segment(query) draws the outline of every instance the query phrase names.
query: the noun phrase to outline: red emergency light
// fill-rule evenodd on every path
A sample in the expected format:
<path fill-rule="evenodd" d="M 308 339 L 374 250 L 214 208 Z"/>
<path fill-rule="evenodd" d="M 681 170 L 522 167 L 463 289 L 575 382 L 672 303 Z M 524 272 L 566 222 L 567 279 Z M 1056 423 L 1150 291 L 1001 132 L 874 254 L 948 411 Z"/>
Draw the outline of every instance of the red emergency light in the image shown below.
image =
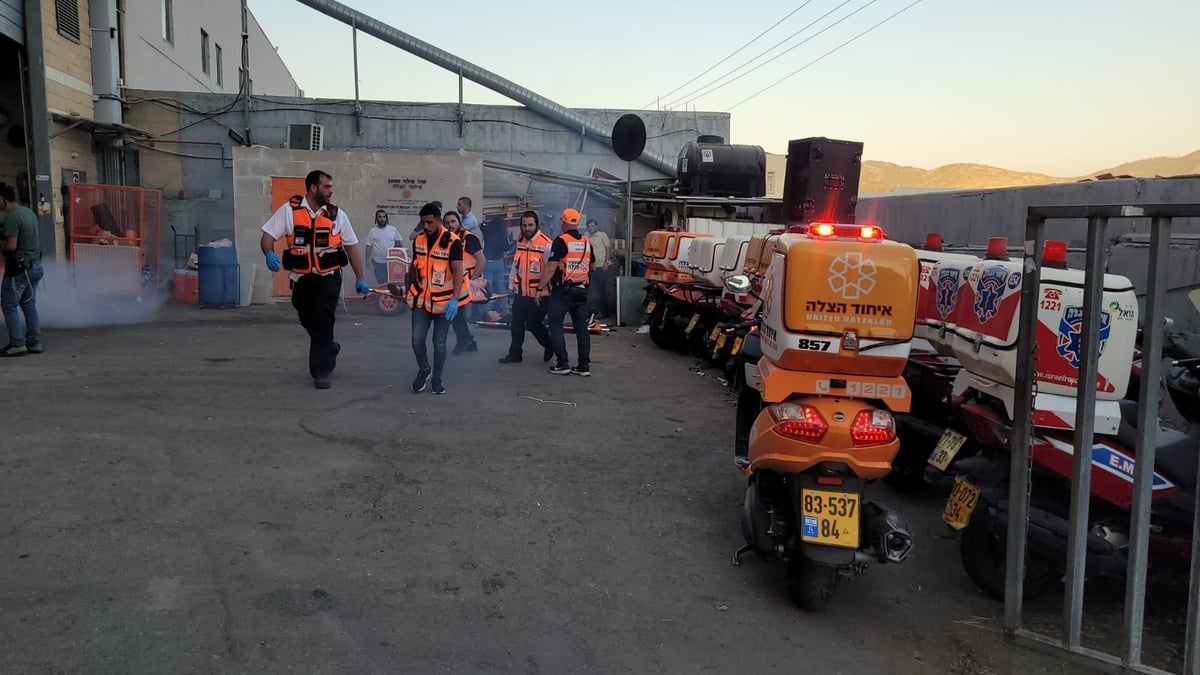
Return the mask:
<path fill-rule="evenodd" d="M 929 232 L 926 236 L 923 248 L 928 251 L 943 251 L 943 236 L 939 233 L 933 232 Z"/>
<path fill-rule="evenodd" d="M 1005 260 L 1009 259 L 1007 248 L 1007 237 L 991 237 L 988 241 L 987 250 L 985 256 L 986 259 L 1001 260 Z"/>
<path fill-rule="evenodd" d="M 808 226 L 807 234 L 813 238 L 850 238 L 862 241 L 878 241 L 884 239 L 884 233 L 881 228 L 874 226 L 842 225 L 827 223 L 814 223 Z"/>
<path fill-rule="evenodd" d="M 1044 266 L 1064 269 L 1068 268 L 1067 261 L 1067 256 L 1068 242 L 1060 240 L 1046 240 L 1044 244 L 1042 263 Z"/>

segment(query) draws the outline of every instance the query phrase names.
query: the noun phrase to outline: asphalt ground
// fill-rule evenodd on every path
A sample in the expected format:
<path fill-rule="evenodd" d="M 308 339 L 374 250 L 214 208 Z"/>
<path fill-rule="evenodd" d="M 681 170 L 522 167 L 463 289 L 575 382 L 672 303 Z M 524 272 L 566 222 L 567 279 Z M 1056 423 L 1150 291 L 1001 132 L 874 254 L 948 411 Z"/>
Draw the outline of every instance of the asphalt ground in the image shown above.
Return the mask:
<path fill-rule="evenodd" d="M 306 372 L 307 339 L 287 304 L 225 311 L 166 305 L 145 323 L 46 331 L 44 354 L 0 361 L 0 636 L 0 670 L 11 673 L 469 673 L 666 672 L 961 673 L 1085 673 L 1057 658 L 1015 647 L 1002 637 L 1002 605 L 982 596 L 961 571 L 956 540 L 939 521 L 940 495 L 901 496 L 873 487 L 876 500 L 902 509 L 914 528 L 916 549 L 902 565 L 876 566 L 842 586 L 825 612 L 803 613 L 789 599 L 782 565 L 749 558 L 734 568 L 744 481 L 731 462 L 733 402 L 716 378 L 625 328 L 593 338 L 592 378 L 549 375 L 531 335 L 524 363 L 500 366 L 508 332 L 477 328 L 479 352 L 450 357 L 445 379 L 448 395 L 414 394 L 408 317 L 377 317 L 355 303 L 338 313 L 337 338 L 343 347 L 331 390 L 315 391 Z M 1148 636 L 1147 651 L 1174 660 L 1173 642 Z M 1059 614 L 1060 595 L 1033 608 L 1051 619 Z M 1101 641 L 1115 630 L 1107 613 L 1093 624 Z"/>

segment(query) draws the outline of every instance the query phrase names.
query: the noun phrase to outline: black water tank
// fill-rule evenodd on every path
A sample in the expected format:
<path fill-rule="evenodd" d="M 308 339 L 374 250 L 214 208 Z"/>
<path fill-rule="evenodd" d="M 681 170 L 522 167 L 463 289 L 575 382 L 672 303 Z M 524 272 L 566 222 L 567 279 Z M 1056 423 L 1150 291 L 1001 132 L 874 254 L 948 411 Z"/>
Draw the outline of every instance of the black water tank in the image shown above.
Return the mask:
<path fill-rule="evenodd" d="M 757 198 L 765 195 L 766 155 L 761 146 L 725 144 L 720 136 L 700 136 L 696 142 L 689 143 L 682 148 L 678 157 L 677 168 L 680 194 L 722 197 Z"/>

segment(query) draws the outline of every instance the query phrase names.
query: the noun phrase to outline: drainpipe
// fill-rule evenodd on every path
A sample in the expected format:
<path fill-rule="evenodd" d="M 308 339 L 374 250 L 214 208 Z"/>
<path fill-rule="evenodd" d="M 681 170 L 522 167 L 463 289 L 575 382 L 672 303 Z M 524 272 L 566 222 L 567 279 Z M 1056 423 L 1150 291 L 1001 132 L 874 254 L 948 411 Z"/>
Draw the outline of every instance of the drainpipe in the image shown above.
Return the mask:
<path fill-rule="evenodd" d="M 252 146 L 250 114 L 251 86 L 249 54 L 248 44 L 249 40 L 249 29 L 247 0 L 241 0 L 242 43 L 241 48 L 242 74 L 243 79 L 240 84 L 242 92 L 244 127 L 243 139 L 247 147 Z"/>
<path fill-rule="evenodd" d="M 92 48 L 92 80 L 95 99 L 94 108 L 94 117 L 97 122 L 108 124 L 121 124 L 123 120 L 122 106 L 118 82 L 119 76 L 119 43 L 116 0 L 90 0 L 89 8 Z"/>
<path fill-rule="evenodd" d="M 418 39 L 372 17 L 333 0 L 297 0 L 302 4 L 437 65 L 521 103 L 530 109 L 570 129 L 581 129 L 584 135 L 611 144 L 610 131 L 567 108 L 509 80 Z M 639 161 L 669 176 L 676 176 L 676 161 L 645 151 Z"/>
<path fill-rule="evenodd" d="M 46 88 L 46 72 L 41 0 L 24 0 L 25 32 L 25 48 L 28 60 L 25 75 L 28 86 L 28 107 L 31 112 L 27 152 L 32 155 L 32 167 L 33 173 L 30 177 L 30 198 L 33 203 L 29 205 L 38 214 L 40 243 L 43 256 L 51 258 L 56 257 L 56 234 L 53 215 L 54 198 L 51 174 L 49 127 L 49 113 Z"/>

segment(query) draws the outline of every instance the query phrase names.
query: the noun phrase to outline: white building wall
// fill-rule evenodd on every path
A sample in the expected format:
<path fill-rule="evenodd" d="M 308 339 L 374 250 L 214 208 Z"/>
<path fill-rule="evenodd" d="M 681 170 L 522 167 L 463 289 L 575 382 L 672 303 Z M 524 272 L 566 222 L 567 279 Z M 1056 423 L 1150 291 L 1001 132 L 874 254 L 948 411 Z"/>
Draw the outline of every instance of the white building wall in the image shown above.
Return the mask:
<path fill-rule="evenodd" d="M 237 93 L 239 89 L 239 70 L 241 66 L 241 5 L 240 0 L 141 0 L 126 0 L 124 18 L 125 88 L 192 92 Z M 303 95 L 295 80 L 261 27 L 251 13 L 249 47 L 252 94 L 298 96 Z M 209 73 L 203 71 L 201 30 L 208 33 Z M 164 35 L 164 6 L 171 5 L 171 40 Z M 217 52 L 219 46 L 221 53 L 219 79 Z"/>

